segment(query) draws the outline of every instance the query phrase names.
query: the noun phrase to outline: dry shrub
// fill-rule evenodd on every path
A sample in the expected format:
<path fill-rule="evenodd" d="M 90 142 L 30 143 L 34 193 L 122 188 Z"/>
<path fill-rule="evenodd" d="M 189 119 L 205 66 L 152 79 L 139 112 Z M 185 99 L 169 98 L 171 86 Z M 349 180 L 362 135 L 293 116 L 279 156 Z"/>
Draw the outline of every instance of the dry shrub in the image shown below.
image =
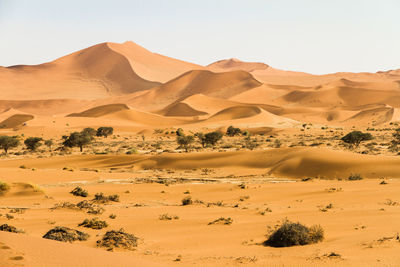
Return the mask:
<path fill-rule="evenodd" d="M 44 238 L 58 241 L 67 242 L 80 241 L 84 241 L 88 239 L 89 235 L 83 232 L 69 228 L 65 227 L 55 227 L 47 232 L 43 237 Z"/>
<path fill-rule="evenodd" d="M 100 220 L 97 218 L 94 218 L 90 219 L 86 219 L 80 224 L 77 226 L 81 226 L 97 230 L 102 229 L 108 226 L 107 222 L 105 221 Z"/>
<path fill-rule="evenodd" d="M 97 241 L 97 246 L 106 248 L 108 250 L 114 250 L 114 248 L 118 248 L 130 250 L 134 250 L 137 247 L 138 243 L 138 238 L 131 234 L 127 233 L 122 229 L 121 229 L 117 231 L 114 230 L 106 232 L 102 239 Z"/>
<path fill-rule="evenodd" d="M 287 247 L 301 245 L 305 245 L 319 242 L 324 239 L 324 232 L 321 226 L 317 225 L 307 227 L 299 223 L 294 223 L 289 221 L 285 221 L 278 229 L 274 231 L 270 237 L 263 244 L 274 247 Z"/>

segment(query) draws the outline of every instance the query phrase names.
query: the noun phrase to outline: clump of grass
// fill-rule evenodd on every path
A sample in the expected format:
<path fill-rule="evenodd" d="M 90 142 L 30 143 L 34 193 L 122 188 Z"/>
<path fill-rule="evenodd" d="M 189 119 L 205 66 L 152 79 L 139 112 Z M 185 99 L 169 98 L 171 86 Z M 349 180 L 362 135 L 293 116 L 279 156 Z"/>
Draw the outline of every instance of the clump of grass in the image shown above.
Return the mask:
<path fill-rule="evenodd" d="M 93 229 L 99 230 L 104 228 L 108 226 L 107 222 L 105 221 L 100 220 L 97 218 L 93 218 L 91 219 L 86 219 L 81 223 L 77 226 L 81 226 Z"/>
<path fill-rule="evenodd" d="M 80 241 L 84 241 L 88 239 L 89 235 L 86 233 L 66 227 L 55 227 L 47 232 L 43 237 L 44 238 L 58 241 L 67 242 Z"/>
<path fill-rule="evenodd" d="M 22 233 L 25 231 L 16 228 L 16 227 L 6 224 L 2 224 L 4 225 L 0 225 L 0 231 L 3 231 L 15 233 Z"/>
<path fill-rule="evenodd" d="M 106 249 L 111 251 L 115 248 L 127 249 L 128 250 L 133 250 L 137 247 L 138 243 L 138 238 L 131 234 L 127 233 L 122 229 L 121 229 L 117 231 L 114 230 L 106 232 L 102 239 L 97 241 L 97 246 L 101 247 L 105 247 Z"/>
<path fill-rule="evenodd" d="M 294 223 L 289 221 L 285 221 L 278 229 L 276 229 L 264 243 L 265 245 L 275 247 L 287 247 L 301 245 L 305 245 L 319 242 L 324 239 L 324 231 L 322 227 L 318 225 L 307 227 L 299 223 L 300 222 Z"/>
<path fill-rule="evenodd" d="M 175 215 L 170 215 L 166 213 L 164 214 L 163 214 L 159 216 L 159 220 L 174 220 L 179 219 L 179 216 Z"/>
<path fill-rule="evenodd" d="M 349 181 L 361 180 L 364 178 L 359 174 L 351 174 L 348 178 Z"/>
<path fill-rule="evenodd" d="M 184 198 L 183 197 L 182 202 L 181 200 L 183 206 L 188 205 L 194 204 L 193 203 L 193 201 L 191 197 L 189 196 Z"/>
<path fill-rule="evenodd" d="M 0 195 L 2 195 L 9 191 L 10 189 L 10 187 L 7 183 L 3 182 L 0 181 Z"/>
<path fill-rule="evenodd" d="M 119 195 L 116 194 L 108 196 L 104 195 L 101 191 L 100 193 L 96 193 L 94 198 L 93 201 L 99 203 L 107 203 L 111 201 L 115 202 L 119 202 Z"/>
<path fill-rule="evenodd" d="M 79 186 L 75 188 L 70 192 L 70 193 L 75 196 L 86 197 L 88 196 L 88 191 L 83 189 Z"/>
<path fill-rule="evenodd" d="M 227 225 L 231 225 L 233 223 L 233 219 L 229 217 L 227 218 L 221 217 L 213 221 L 208 223 L 208 225 L 219 224 Z"/>
<path fill-rule="evenodd" d="M 110 214 L 109 217 L 111 219 L 116 219 L 117 215 L 113 214 Z"/>
<path fill-rule="evenodd" d="M 81 210 L 86 210 L 87 213 L 92 214 L 101 214 L 104 212 L 104 208 L 101 207 L 90 202 L 86 200 L 84 200 L 80 202 L 75 206 Z"/>
<path fill-rule="evenodd" d="M 272 210 L 268 207 L 264 210 L 259 212 L 260 215 L 264 215 L 268 212 L 272 212 Z"/>

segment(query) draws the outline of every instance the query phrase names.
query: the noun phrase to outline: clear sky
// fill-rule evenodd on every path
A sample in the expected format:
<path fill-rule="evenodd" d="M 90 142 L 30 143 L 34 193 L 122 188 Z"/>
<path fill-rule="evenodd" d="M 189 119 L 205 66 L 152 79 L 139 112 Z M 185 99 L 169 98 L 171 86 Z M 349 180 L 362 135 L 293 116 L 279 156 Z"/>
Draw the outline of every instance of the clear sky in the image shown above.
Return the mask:
<path fill-rule="evenodd" d="M 120 42 L 131 40 L 154 52 L 204 65 L 220 59 L 235 57 L 242 60 L 264 62 L 276 68 L 309 72 L 318 74 L 345 71 L 357 72 L 400 69 L 400 0 L 125 0 L 0 0 L 0 65 L 5 66 L 20 64 L 36 64 L 46 62 L 80 49 L 105 41 Z"/>

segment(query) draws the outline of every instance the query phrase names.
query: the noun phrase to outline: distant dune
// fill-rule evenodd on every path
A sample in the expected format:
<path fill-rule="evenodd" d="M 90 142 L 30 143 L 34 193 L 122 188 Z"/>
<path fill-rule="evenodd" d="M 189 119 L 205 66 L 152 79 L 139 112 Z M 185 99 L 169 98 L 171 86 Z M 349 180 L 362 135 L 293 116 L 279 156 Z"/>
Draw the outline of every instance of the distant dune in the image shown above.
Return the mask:
<path fill-rule="evenodd" d="M 128 108 L 125 104 L 108 104 L 110 105 L 105 105 L 92 108 L 79 113 L 73 113 L 68 115 L 68 117 L 98 117 L 103 116 L 117 112 L 123 110 L 129 110 L 129 106 Z"/>
<path fill-rule="evenodd" d="M 397 109 L 400 108 L 400 74 L 399 70 L 383 71 L 376 73 L 337 73 L 322 75 L 316 75 L 300 72 L 280 70 L 259 62 L 244 62 L 234 58 L 218 61 L 207 66 L 201 66 L 154 53 L 132 42 L 119 43 L 101 43 L 65 56 L 51 62 L 33 66 L 21 65 L 0 68 L 0 109 L 16 109 L 23 113 L 42 116 L 40 122 L 53 121 L 53 116 L 78 116 L 82 118 L 98 118 L 106 116 L 111 120 L 137 121 L 136 112 L 152 113 L 157 114 L 156 118 L 165 118 L 162 125 L 178 126 L 174 123 L 196 123 L 191 117 L 198 117 L 200 127 L 207 127 L 207 123 L 215 124 L 219 120 L 225 124 L 227 118 L 249 117 L 262 120 L 262 116 L 253 116 L 256 109 L 262 109 L 274 116 L 281 116 L 281 121 L 320 123 L 332 125 L 377 125 L 399 120 Z M 260 121 L 253 127 L 270 127 L 264 121 Z M 122 116 L 107 116 L 114 112 L 119 112 Z M 136 111 L 121 112 L 129 107 Z M 157 125 L 147 121 L 145 125 Z"/>

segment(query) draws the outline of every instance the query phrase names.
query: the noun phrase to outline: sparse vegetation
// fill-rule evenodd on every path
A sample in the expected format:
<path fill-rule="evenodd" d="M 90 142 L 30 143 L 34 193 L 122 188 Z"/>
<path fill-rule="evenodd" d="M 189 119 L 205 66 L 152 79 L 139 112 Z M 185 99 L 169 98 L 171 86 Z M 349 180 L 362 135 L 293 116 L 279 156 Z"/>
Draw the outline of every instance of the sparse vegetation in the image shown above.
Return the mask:
<path fill-rule="evenodd" d="M 285 221 L 278 229 L 273 232 L 270 236 L 264 243 L 265 245 L 275 247 L 287 247 L 301 245 L 305 245 L 319 242 L 324 239 L 324 232 L 321 226 L 317 225 L 307 227 L 299 223 L 294 223 L 289 221 Z"/>
<path fill-rule="evenodd" d="M 81 223 L 77 226 L 82 226 L 88 228 L 95 229 L 97 230 L 102 229 L 108 226 L 107 222 L 105 221 L 100 220 L 97 218 L 94 218 L 90 219 L 86 219 Z"/>
<path fill-rule="evenodd" d="M 115 202 L 119 202 L 119 195 L 116 194 L 107 196 L 100 192 L 101 193 L 96 193 L 94 198 L 93 201 L 99 203 L 107 203 L 111 201 Z"/>
<path fill-rule="evenodd" d="M 159 216 L 159 220 L 175 220 L 179 219 L 179 216 L 175 215 L 170 215 L 166 213 L 164 214 L 163 214 Z"/>
<path fill-rule="evenodd" d="M 351 174 L 348 178 L 349 182 L 350 181 L 362 180 L 364 178 L 359 174 Z"/>
<path fill-rule="evenodd" d="M 22 233 L 25 231 L 16 228 L 16 227 L 6 224 L 2 224 L 1 226 L 0 224 L 0 231 L 3 231 L 15 233 Z"/>
<path fill-rule="evenodd" d="M 233 223 L 233 219 L 229 217 L 227 218 L 221 217 L 213 221 L 208 223 L 208 225 L 219 224 L 227 225 L 231 225 Z"/>

